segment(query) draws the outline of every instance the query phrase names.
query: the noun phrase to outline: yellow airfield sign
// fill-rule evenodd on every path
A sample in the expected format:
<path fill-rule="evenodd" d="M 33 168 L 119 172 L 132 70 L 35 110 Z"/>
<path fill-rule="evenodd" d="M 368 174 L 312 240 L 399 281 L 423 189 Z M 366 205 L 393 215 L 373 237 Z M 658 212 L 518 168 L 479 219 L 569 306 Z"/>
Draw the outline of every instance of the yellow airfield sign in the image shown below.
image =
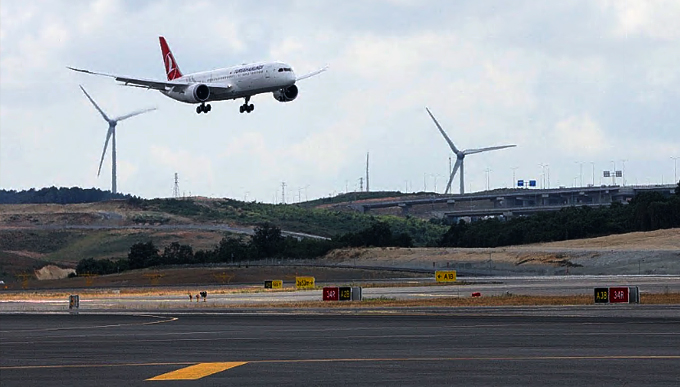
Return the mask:
<path fill-rule="evenodd" d="M 456 271 L 454 270 L 449 270 L 447 271 L 436 271 L 435 273 L 436 281 L 439 282 L 455 282 L 456 280 Z"/>
<path fill-rule="evenodd" d="M 283 281 L 281 280 L 272 280 L 272 289 L 282 289 L 283 287 Z"/>
<path fill-rule="evenodd" d="M 299 289 L 313 289 L 315 286 L 315 278 L 313 277 L 296 277 L 296 288 Z"/>

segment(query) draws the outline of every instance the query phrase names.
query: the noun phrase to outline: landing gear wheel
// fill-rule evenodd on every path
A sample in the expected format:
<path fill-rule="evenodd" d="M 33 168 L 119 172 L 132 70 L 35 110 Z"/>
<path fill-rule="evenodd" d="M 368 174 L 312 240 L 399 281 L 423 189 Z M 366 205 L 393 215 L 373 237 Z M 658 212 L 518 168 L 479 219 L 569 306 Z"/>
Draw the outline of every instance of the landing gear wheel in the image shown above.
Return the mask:
<path fill-rule="evenodd" d="M 239 109 L 240 113 L 244 113 L 245 112 L 249 113 L 253 111 L 254 110 L 254 106 L 251 104 L 249 105 L 250 96 L 246 97 L 245 96 L 245 101 L 243 105 L 241 105 Z"/>
<path fill-rule="evenodd" d="M 204 113 L 208 113 L 211 109 L 211 105 L 209 104 L 205 105 L 207 104 L 202 103 L 201 105 L 197 106 L 196 110 L 197 114 Z"/>

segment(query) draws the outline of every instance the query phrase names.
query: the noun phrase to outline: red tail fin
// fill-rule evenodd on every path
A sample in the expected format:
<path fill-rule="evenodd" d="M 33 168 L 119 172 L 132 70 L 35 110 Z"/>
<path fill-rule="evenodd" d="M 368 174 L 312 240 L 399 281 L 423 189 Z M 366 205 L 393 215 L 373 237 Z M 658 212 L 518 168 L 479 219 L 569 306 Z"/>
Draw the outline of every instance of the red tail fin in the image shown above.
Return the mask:
<path fill-rule="evenodd" d="M 160 36 L 159 39 L 164 63 L 167 77 L 169 81 L 183 76 L 168 45 L 164 37 Z"/>

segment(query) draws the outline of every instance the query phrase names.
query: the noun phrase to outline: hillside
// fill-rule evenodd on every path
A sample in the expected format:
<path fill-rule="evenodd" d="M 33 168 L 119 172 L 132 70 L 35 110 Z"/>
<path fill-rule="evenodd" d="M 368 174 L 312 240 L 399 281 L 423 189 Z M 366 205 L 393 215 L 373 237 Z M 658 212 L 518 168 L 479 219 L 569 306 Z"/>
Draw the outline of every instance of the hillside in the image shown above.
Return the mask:
<path fill-rule="evenodd" d="M 595 238 L 495 248 L 369 248 L 336 250 L 328 254 L 321 262 L 336 265 L 394 267 L 431 270 L 454 269 L 465 275 L 517 275 L 604 274 L 680 274 L 680 228 L 645 232 L 637 232 Z"/>
<path fill-rule="evenodd" d="M 132 199 L 83 204 L 36 204 L 0 205 L 0 276 L 7 278 L 51 264 L 72 268 L 82 258 L 124 258 L 134 243 L 151 241 L 161 249 L 173 242 L 191 245 L 195 251 L 212 249 L 226 235 L 252 234 L 254 226 L 263 222 L 272 222 L 287 232 L 303 233 L 327 237 L 363 229 L 379 219 L 388 223 L 394 232 L 407 232 L 415 237 L 416 246 L 426 245 L 439 238 L 448 227 L 410 218 L 382 217 L 291 205 L 274 205 L 225 199 L 192 198 L 185 200 L 160 199 L 150 200 Z M 490 249 L 471 248 L 349 249 L 332 252 L 319 262 L 331 264 L 402 267 L 424 269 L 453 268 L 472 274 L 498 274 L 531 273 L 537 274 L 626 272 L 631 273 L 680 273 L 680 228 L 642 233 L 631 233 L 597 238 Z"/>
<path fill-rule="evenodd" d="M 16 204 L 0 205 L 0 275 L 7 276 L 40 267 L 49 263 L 70 267 L 83 258 L 125 258 L 132 244 L 150 241 L 162 248 L 173 242 L 191 245 L 195 251 L 211 249 L 227 234 L 252 234 L 255 225 L 265 222 L 270 222 L 283 229 L 285 234 L 301 233 L 329 237 L 366 228 L 377 220 L 373 216 L 320 209 L 308 209 L 293 205 L 274 205 L 225 199 L 192 198 L 184 200 L 161 199 L 149 200 L 132 199 L 80 204 Z M 422 245 L 437 239 L 447 228 L 419 220 L 394 217 L 380 217 L 396 232 L 407 232 L 417 237 L 414 243 Z"/>

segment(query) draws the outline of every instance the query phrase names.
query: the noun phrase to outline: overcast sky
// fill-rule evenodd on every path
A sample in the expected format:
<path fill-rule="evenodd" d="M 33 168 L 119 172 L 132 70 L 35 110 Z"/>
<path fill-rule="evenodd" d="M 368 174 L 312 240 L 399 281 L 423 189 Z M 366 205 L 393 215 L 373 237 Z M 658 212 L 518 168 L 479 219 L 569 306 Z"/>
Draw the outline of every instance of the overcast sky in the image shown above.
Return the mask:
<path fill-rule="evenodd" d="M 156 105 L 159 110 L 121 122 L 117 129 L 118 191 L 147 198 L 172 196 L 174 172 L 179 173 L 180 191 L 187 194 L 273 202 L 281 200 L 281 183 L 286 182 L 286 203 L 357 190 L 365 172 L 366 152 L 370 152 L 370 190 L 444 191 L 451 152 L 424 109 L 428 106 L 459 149 L 514 144 L 518 147 L 468 156 L 465 162 L 466 192 L 489 188 L 510 187 L 513 178 L 542 180 L 544 169 L 552 187 L 612 183 L 602 177 L 602 170 L 625 169 L 626 185 L 670 183 L 674 180 L 674 159 L 680 152 L 680 1 L 426 1 L 422 0 L 346 1 L 53 1 L 3 0 L 0 6 L 0 188 L 16 190 L 54 186 L 111 188 L 111 154 L 108 150 L 100 178 L 96 173 L 108 127 L 77 86 L 82 84 L 110 117 Z M 166 79 L 157 36 L 165 36 L 184 74 L 256 61 L 283 60 L 300 75 L 329 64 L 328 72 L 299 82 L 300 95 L 294 102 L 280 103 L 267 93 L 250 100 L 257 107 L 252 114 L 238 114 L 242 100 L 213 102 L 211 113 L 196 115 L 195 106 L 174 101 L 155 91 L 121 86 L 110 78 L 71 72 L 65 66 L 143 78 Z M 457 177 L 452 192 L 459 192 Z"/>

